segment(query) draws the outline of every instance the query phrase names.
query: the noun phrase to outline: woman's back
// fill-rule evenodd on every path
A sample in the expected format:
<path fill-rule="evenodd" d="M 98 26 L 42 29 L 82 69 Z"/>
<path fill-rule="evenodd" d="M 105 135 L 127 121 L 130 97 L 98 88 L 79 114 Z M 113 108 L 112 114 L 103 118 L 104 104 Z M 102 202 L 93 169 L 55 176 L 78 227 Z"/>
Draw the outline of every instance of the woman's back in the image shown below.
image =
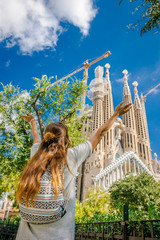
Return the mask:
<path fill-rule="evenodd" d="M 69 193 L 70 197 L 69 195 L 70 200 L 66 208 L 66 214 L 59 220 L 55 222 L 46 224 L 40 224 L 40 225 L 28 223 L 23 221 L 24 220 L 21 221 L 16 240 L 44 240 L 55 240 L 53 239 L 60 240 L 72 240 L 74 239 L 75 223 L 75 177 L 77 173 L 78 168 L 84 160 L 88 158 L 91 155 L 92 151 L 92 146 L 90 142 L 86 140 L 86 142 L 79 145 L 77 147 L 68 149 L 67 156 L 67 161 L 70 169 L 73 174 L 73 175 L 70 173 L 67 167 L 65 167 L 64 172 L 64 182 L 63 182 L 66 193 L 70 192 Z M 36 152 L 40 144 L 38 143 L 37 143 L 32 146 L 31 151 L 31 158 Z"/>

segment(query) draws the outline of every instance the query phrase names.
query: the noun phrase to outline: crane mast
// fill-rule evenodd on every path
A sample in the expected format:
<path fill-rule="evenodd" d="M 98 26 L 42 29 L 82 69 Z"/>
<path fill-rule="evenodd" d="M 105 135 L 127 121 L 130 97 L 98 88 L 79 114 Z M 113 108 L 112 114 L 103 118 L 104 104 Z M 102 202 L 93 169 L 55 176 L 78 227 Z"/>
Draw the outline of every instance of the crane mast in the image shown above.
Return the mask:
<path fill-rule="evenodd" d="M 56 83 L 61 82 L 66 79 L 70 77 L 84 69 L 86 71 L 90 66 L 104 58 L 107 58 L 110 54 L 111 56 L 111 52 L 109 51 L 107 51 L 107 52 L 98 58 L 93 61 L 89 63 L 88 64 L 88 60 L 86 60 L 83 64 L 84 66 L 74 71 L 68 75 L 64 77 L 63 77 L 55 82 L 50 85 L 52 86 L 56 84 Z"/>
<path fill-rule="evenodd" d="M 153 88 L 148 91 L 148 93 L 147 93 L 143 96 L 142 96 L 140 100 L 142 101 L 140 102 L 144 101 L 147 96 L 157 88 L 160 86 L 160 83 Z"/>

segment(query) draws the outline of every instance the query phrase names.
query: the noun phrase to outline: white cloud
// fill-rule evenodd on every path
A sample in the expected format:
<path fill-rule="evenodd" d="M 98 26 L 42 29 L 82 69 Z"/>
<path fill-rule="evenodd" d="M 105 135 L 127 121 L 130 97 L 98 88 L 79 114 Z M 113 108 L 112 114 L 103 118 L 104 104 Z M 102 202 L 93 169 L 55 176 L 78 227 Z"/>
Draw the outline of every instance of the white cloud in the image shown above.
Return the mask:
<path fill-rule="evenodd" d="M 116 82 L 120 83 L 124 83 L 124 77 L 118 79 L 116 79 Z M 131 75 L 131 73 L 127 74 L 128 81 Z"/>
<path fill-rule="evenodd" d="M 12 61 L 8 60 L 5 65 L 7 67 L 9 67 L 11 63 L 11 62 Z"/>
<path fill-rule="evenodd" d="M 133 72 L 134 78 L 136 77 L 138 79 L 136 80 L 143 81 L 143 83 L 149 81 L 150 83 L 152 79 L 153 82 L 157 82 L 158 81 L 159 83 L 160 73 L 160 61 L 159 61 L 154 65 L 149 66 L 151 67 L 144 67 L 140 69 L 135 72 Z M 151 83 L 152 85 L 154 84 L 152 83 Z"/>
<path fill-rule="evenodd" d="M 31 99 L 29 92 L 25 91 L 20 95 L 19 99 L 22 100 L 24 101 L 22 102 L 26 102 Z M 17 98 L 17 100 L 18 100 L 18 99 Z"/>
<path fill-rule="evenodd" d="M 0 0 L 0 42 L 6 40 L 7 47 L 11 47 L 18 43 L 20 50 L 24 53 L 31 53 L 34 51 L 40 51 L 46 48 L 50 47 L 54 49 L 57 43 L 58 37 L 64 30 L 61 24 L 63 22 L 68 22 L 79 28 L 83 35 L 86 36 L 89 30 L 91 21 L 93 20 L 96 15 L 97 11 L 93 5 L 93 0 L 26 0 L 13 0 Z"/>
<path fill-rule="evenodd" d="M 159 93 L 160 93 L 160 89 L 157 88 L 155 89 L 151 92 L 155 95 Z"/>
<path fill-rule="evenodd" d="M 144 67 L 139 69 L 135 72 L 133 72 L 133 74 L 132 79 L 136 79 L 136 82 L 137 80 L 139 84 L 138 89 L 142 89 L 143 95 L 147 94 L 150 90 L 159 84 L 160 84 L 160 63 L 159 60 L 156 64 L 149 67 Z M 150 92 L 150 94 L 154 94 L 155 95 L 159 93 L 160 91 L 160 86 L 157 87 L 157 88 Z"/>
<path fill-rule="evenodd" d="M 117 81 L 115 82 L 124 83 L 124 81 L 123 77 L 115 80 Z"/>

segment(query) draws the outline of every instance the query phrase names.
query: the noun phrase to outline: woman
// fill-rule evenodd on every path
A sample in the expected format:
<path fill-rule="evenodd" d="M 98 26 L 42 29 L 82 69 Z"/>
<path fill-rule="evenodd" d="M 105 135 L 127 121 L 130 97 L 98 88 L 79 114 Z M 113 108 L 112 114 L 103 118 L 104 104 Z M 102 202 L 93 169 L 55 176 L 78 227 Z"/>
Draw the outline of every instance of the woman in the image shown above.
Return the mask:
<path fill-rule="evenodd" d="M 116 119 L 116 118 L 130 110 L 132 103 L 122 106 L 123 102 L 116 107 L 116 108 L 114 113 L 109 120 L 100 127 L 86 142 L 81 144 L 74 148 L 70 148 L 70 141 L 67 127 L 63 123 L 59 122 L 52 123 L 47 126 L 44 133 L 44 138 L 42 142 L 38 132 L 35 119 L 30 113 L 29 116 L 22 116 L 26 121 L 31 123 L 32 127 L 33 141 L 33 145 L 31 148 L 31 159 L 23 171 L 17 193 L 17 198 L 20 203 L 23 194 L 26 193 L 25 198 L 27 202 L 31 197 L 34 198 L 40 189 L 39 181 L 38 179 L 43 176 L 44 172 L 49 168 L 51 171 L 52 177 L 52 181 L 54 184 L 56 198 L 59 193 L 59 189 L 64 189 L 64 192 L 69 193 L 69 201 L 66 207 L 66 213 L 60 220 L 45 224 L 35 224 L 26 222 L 21 220 L 17 235 L 16 240 L 56 240 L 74 240 L 75 218 L 75 178 L 78 168 L 92 153 L 102 138 L 110 128 Z"/>

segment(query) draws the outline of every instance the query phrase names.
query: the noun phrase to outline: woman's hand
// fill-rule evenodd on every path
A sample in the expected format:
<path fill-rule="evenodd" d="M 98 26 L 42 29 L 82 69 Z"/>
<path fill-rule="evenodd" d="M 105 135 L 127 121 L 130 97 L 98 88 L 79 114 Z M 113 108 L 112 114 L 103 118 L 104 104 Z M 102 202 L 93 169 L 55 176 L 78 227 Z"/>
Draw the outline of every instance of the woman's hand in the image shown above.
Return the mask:
<path fill-rule="evenodd" d="M 28 115 L 22 115 L 23 119 L 29 123 L 31 123 L 32 128 L 33 142 L 34 143 L 39 143 L 41 142 L 41 138 L 38 131 L 36 123 L 36 121 L 33 115 L 29 113 L 26 114 Z"/>
<path fill-rule="evenodd" d="M 28 113 L 26 114 L 28 115 L 22 115 L 23 119 L 28 122 L 32 122 L 31 121 L 33 118 L 35 120 L 34 116 L 32 114 Z"/>
<path fill-rule="evenodd" d="M 130 110 L 132 106 L 132 103 L 127 104 L 124 106 L 122 106 L 123 102 L 121 102 L 115 109 L 115 110 L 114 114 L 110 117 L 108 121 L 101 126 L 94 135 L 93 135 L 89 138 L 89 142 L 90 141 L 92 145 L 92 147 L 93 151 L 102 138 L 103 137 L 104 137 L 107 132 L 111 127 L 115 121 L 117 117 L 120 117 L 118 116 L 122 115 Z"/>
<path fill-rule="evenodd" d="M 122 115 L 130 110 L 132 106 L 132 103 L 127 104 L 123 106 L 122 107 L 123 103 L 122 101 L 115 109 L 115 110 L 114 114 L 118 116 Z"/>

